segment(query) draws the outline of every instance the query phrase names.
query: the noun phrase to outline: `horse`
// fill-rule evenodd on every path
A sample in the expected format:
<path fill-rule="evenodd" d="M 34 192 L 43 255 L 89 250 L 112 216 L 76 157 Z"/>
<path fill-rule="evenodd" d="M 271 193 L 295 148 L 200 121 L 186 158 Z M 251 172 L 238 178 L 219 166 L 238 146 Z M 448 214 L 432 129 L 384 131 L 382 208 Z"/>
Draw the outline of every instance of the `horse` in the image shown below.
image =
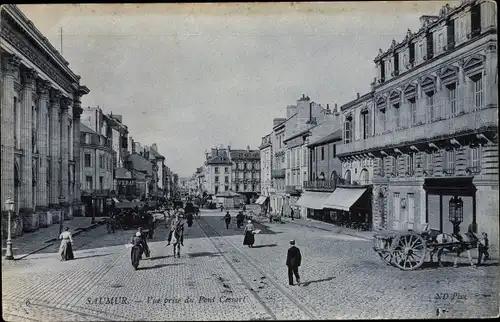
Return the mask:
<path fill-rule="evenodd" d="M 453 267 L 457 267 L 458 260 L 462 252 L 466 251 L 468 256 L 469 262 L 472 267 L 476 268 L 476 266 L 473 262 L 471 254 L 471 250 L 478 247 L 478 239 L 476 235 L 471 232 L 465 233 L 467 234 L 461 233 L 456 234 L 444 233 L 439 234 L 431 241 L 435 244 L 430 253 L 430 262 L 433 263 L 433 255 L 437 253 L 438 266 L 442 267 L 441 257 L 443 253 L 455 253 L 456 255 Z M 439 246 L 443 244 L 450 244 L 449 246 L 441 247 Z"/>
<path fill-rule="evenodd" d="M 173 243 L 173 248 L 174 258 L 176 255 L 176 248 L 177 250 L 177 257 L 180 258 L 180 252 L 181 244 L 183 247 L 183 241 L 184 225 L 183 223 L 179 223 L 174 229 L 172 239 L 174 240 Z"/>

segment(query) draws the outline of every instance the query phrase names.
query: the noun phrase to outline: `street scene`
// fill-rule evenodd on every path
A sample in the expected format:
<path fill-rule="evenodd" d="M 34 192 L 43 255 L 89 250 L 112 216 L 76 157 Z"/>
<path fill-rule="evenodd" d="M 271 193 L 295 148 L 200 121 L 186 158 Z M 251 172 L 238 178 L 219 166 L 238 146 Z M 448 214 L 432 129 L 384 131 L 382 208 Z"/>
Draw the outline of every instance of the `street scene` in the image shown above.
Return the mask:
<path fill-rule="evenodd" d="M 2 316 L 5 321 L 182 321 L 490 318 L 499 316 L 499 251 L 498 80 L 496 3 L 488 0 L 466 0 L 446 2 L 425 2 L 214 4 L 1 5 L 0 28 Z"/>

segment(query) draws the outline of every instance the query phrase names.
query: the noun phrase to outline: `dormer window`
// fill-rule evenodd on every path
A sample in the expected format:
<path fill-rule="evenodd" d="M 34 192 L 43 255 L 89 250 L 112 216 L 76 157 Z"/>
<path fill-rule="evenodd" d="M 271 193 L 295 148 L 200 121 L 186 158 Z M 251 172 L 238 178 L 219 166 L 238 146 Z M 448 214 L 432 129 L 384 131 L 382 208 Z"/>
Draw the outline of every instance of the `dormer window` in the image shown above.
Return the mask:
<path fill-rule="evenodd" d="M 434 33 L 430 32 L 426 34 L 427 53 L 427 58 L 425 59 L 429 59 L 433 58 L 434 49 L 433 42 L 433 34 Z"/>
<path fill-rule="evenodd" d="M 481 9 L 480 4 L 475 4 L 477 5 L 472 6 L 470 11 L 471 13 L 470 18 L 471 16 L 471 38 L 478 36 L 481 32 Z"/>
<path fill-rule="evenodd" d="M 450 20 L 452 19 L 448 20 L 446 24 L 447 36 L 447 44 L 445 50 L 450 50 L 454 49 L 455 45 L 455 20 Z"/>
<path fill-rule="evenodd" d="M 409 68 L 410 68 L 414 65 L 415 59 L 415 50 L 416 44 L 414 43 L 410 43 L 409 48 L 409 64 L 410 64 Z"/>
<path fill-rule="evenodd" d="M 383 60 L 382 60 L 380 64 L 380 77 L 379 81 L 381 82 L 384 82 L 385 80 L 385 64 Z"/>
<path fill-rule="evenodd" d="M 394 56 L 394 73 L 393 71 L 394 76 L 398 76 L 399 74 L 399 53 L 395 53 Z"/>

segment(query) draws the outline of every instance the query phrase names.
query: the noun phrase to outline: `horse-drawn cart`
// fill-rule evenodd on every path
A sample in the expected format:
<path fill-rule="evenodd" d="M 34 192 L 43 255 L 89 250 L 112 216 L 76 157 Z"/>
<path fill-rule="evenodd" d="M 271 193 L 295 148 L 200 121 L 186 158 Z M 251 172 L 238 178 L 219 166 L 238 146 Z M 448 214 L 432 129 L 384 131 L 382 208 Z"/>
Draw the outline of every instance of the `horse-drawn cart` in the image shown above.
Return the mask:
<path fill-rule="evenodd" d="M 424 229 L 421 233 L 410 230 L 406 231 L 393 231 L 389 230 L 383 231 L 375 235 L 373 248 L 384 262 L 389 265 L 395 266 L 402 270 L 415 270 L 421 267 L 425 261 L 428 253 L 430 257 L 432 263 L 434 253 L 437 253 L 439 265 L 441 256 L 444 251 L 454 253 L 458 256 L 455 261 L 455 267 L 461 252 L 467 251 L 472 265 L 470 253 L 470 249 L 477 247 L 477 238 L 472 235 L 459 234 L 459 236 L 450 234 L 443 234 L 437 231 Z"/>

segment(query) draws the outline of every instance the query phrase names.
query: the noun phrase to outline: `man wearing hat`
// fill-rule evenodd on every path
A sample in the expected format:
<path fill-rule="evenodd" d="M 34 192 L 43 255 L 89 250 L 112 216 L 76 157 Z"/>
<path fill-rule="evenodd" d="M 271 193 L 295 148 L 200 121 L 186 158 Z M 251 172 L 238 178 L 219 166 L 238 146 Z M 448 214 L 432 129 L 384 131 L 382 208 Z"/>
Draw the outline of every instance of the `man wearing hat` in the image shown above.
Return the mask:
<path fill-rule="evenodd" d="M 288 269 L 289 285 L 294 285 L 293 282 L 293 275 L 295 275 L 296 280 L 298 285 L 299 283 L 300 285 L 300 277 L 298 271 L 298 269 L 301 264 L 301 254 L 299 249 L 295 245 L 295 241 L 291 239 L 290 244 L 291 246 L 288 251 L 286 263 Z"/>

